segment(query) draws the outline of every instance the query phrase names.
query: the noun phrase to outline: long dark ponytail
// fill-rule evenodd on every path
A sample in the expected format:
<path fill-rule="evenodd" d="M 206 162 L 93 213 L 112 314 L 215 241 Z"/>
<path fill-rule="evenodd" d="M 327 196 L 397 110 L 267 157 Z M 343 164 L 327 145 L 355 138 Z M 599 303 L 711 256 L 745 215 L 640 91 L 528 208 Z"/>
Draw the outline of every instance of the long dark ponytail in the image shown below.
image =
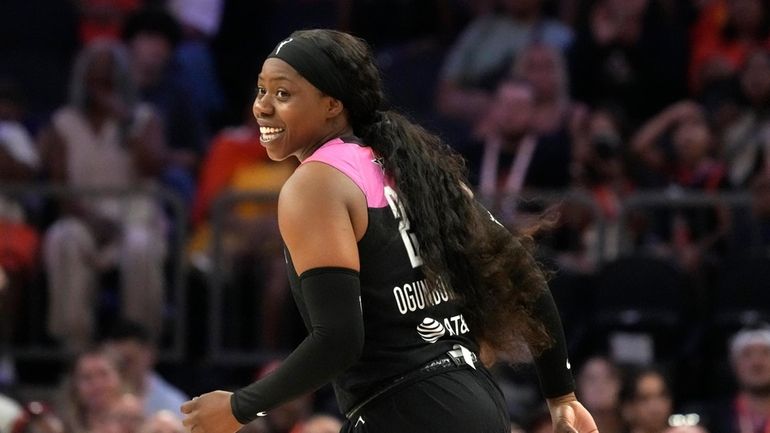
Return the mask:
<path fill-rule="evenodd" d="M 546 289 L 544 275 L 531 253 L 531 240 L 500 229 L 478 205 L 467 186 L 467 173 L 464 159 L 438 137 L 395 111 L 384 109 L 384 98 L 380 74 L 368 45 L 362 40 L 346 33 L 330 30 L 306 30 L 293 33 L 294 38 L 310 38 L 329 55 L 344 80 L 352 89 L 345 102 L 349 120 L 355 133 L 382 158 L 385 171 L 392 178 L 418 241 L 425 275 L 433 288 L 441 279 L 457 294 L 463 303 L 463 314 L 473 333 L 498 351 L 511 352 L 522 339 L 537 351 L 544 348 L 549 340 L 542 327 L 530 314 L 530 306 L 540 291 Z"/>

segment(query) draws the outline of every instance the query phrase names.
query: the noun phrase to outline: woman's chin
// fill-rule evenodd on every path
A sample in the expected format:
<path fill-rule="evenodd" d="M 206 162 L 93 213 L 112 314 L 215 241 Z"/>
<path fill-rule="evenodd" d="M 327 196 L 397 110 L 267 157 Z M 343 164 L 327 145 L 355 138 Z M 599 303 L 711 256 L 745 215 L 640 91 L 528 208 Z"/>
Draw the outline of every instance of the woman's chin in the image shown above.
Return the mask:
<path fill-rule="evenodd" d="M 266 147 L 267 155 L 272 161 L 282 161 L 288 158 L 291 155 L 287 155 L 276 148 L 268 145 L 269 146 L 264 146 Z"/>

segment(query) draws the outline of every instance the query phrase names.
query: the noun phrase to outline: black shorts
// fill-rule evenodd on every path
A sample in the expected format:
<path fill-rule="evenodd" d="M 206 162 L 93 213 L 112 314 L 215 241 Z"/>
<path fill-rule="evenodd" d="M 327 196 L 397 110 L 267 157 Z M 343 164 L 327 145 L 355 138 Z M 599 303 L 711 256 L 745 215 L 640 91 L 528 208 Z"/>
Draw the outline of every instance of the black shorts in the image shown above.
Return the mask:
<path fill-rule="evenodd" d="M 346 420 L 341 432 L 351 433 L 510 433 L 510 422 L 505 401 L 502 393 L 487 370 L 481 367 L 476 370 L 465 368 L 437 374 L 414 383 L 398 387 L 368 403 L 350 419 Z"/>

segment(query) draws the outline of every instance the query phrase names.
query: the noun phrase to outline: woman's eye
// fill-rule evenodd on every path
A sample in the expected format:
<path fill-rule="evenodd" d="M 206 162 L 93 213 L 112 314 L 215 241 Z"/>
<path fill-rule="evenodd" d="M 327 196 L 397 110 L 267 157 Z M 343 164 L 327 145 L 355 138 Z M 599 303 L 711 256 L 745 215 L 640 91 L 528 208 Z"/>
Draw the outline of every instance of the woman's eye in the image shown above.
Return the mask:
<path fill-rule="evenodd" d="M 288 97 L 289 95 L 289 93 L 283 90 L 279 90 L 276 92 L 276 96 L 279 98 L 284 99 Z"/>

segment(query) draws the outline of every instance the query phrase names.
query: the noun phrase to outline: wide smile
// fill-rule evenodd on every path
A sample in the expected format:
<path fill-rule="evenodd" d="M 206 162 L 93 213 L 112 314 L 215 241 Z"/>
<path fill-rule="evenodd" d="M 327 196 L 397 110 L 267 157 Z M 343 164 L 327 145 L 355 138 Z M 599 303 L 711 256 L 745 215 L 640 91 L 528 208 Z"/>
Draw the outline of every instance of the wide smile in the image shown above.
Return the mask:
<path fill-rule="evenodd" d="M 261 126 L 259 129 L 260 133 L 260 139 L 262 143 L 266 143 L 270 142 L 274 140 L 284 132 L 283 128 Z"/>

